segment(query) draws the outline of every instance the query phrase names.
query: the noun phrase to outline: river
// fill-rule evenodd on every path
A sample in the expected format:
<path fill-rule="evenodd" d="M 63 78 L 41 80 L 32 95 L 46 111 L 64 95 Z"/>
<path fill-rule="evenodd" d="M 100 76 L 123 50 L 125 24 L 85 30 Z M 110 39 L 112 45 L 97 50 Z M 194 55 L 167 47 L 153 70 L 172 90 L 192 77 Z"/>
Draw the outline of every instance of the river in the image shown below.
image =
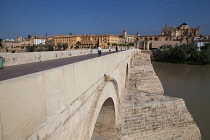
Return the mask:
<path fill-rule="evenodd" d="M 165 95 L 183 98 L 189 111 L 193 117 L 201 132 L 202 138 L 202 140 L 210 140 L 210 66 L 192 65 L 180 64 L 176 64 L 157 62 L 152 62 L 153 64 L 154 69 L 161 81 L 165 92 Z"/>

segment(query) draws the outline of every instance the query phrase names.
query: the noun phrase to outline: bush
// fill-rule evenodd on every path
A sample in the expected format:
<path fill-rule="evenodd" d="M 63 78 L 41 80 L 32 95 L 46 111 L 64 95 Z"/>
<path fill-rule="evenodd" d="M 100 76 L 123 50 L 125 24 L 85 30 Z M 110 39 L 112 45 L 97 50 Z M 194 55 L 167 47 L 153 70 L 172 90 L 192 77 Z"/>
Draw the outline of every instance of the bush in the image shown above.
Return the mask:
<path fill-rule="evenodd" d="M 66 50 L 68 48 L 68 44 L 66 43 L 64 43 L 62 47 L 63 47 L 63 50 Z"/>
<path fill-rule="evenodd" d="M 47 51 L 54 51 L 54 47 L 51 45 L 47 45 Z"/>
<path fill-rule="evenodd" d="M 11 53 L 15 53 L 17 51 L 13 50 L 12 49 Z"/>
<path fill-rule="evenodd" d="M 64 46 L 63 45 L 62 43 L 58 43 L 57 46 L 57 50 L 62 50 L 60 49 Z"/>
<path fill-rule="evenodd" d="M 210 64 L 210 44 L 206 44 L 202 47 L 202 51 L 197 51 L 197 47 L 196 47 L 192 45 L 187 45 L 183 44 L 183 45 L 173 47 L 169 45 L 165 45 L 160 47 L 160 49 L 154 50 L 152 51 L 153 53 L 154 60 L 163 62 L 178 63 L 196 64 L 202 64 L 207 65 L 205 64 Z"/>
<path fill-rule="evenodd" d="M 35 52 L 35 46 L 29 46 L 28 48 L 28 52 Z"/>

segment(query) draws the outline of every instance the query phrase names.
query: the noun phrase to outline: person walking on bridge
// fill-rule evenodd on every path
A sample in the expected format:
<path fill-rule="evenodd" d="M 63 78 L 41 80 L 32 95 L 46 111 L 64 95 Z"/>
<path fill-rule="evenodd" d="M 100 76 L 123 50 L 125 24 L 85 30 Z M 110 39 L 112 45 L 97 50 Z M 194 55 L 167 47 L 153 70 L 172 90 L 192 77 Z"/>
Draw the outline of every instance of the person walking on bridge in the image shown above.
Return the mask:
<path fill-rule="evenodd" d="M 102 49 L 99 45 L 98 50 L 98 57 L 101 56 Z"/>
<path fill-rule="evenodd" d="M 111 47 L 109 45 L 108 50 L 109 48 L 109 54 L 111 51 Z"/>

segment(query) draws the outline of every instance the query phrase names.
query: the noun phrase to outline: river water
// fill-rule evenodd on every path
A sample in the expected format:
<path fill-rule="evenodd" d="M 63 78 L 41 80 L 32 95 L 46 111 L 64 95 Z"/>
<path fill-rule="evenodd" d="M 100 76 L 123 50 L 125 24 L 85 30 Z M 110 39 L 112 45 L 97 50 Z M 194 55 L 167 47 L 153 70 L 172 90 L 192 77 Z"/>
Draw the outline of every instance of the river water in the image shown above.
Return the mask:
<path fill-rule="evenodd" d="M 153 62 L 153 66 L 156 73 L 159 77 L 162 83 L 165 93 L 165 95 L 183 98 L 189 111 L 193 117 L 201 132 L 202 138 L 202 140 L 210 140 L 210 66 L 198 66 L 182 64 L 176 64 L 157 62 Z"/>

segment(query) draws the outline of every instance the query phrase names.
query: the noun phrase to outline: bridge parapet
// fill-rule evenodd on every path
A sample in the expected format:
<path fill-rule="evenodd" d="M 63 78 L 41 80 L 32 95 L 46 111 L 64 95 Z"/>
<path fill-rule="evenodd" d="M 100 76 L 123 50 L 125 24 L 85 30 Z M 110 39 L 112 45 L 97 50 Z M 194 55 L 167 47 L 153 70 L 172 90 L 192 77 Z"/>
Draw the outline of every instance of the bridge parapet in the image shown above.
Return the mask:
<path fill-rule="evenodd" d="M 116 53 L 71 64 L 36 73 L 31 74 L 7 80 L 0 81 L 0 115 L 2 128 L 1 133 L 4 140 L 17 139 L 39 139 L 60 137 L 55 133 L 59 130 L 58 127 L 62 125 L 71 123 L 74 124 L 79 121 L 83 121 L 79 115 L 86 116 L 90 106 L 91 100 L 87 103 L 85 108 L 78 111 L 78 110 L 90 96 L 98 87 L 103 82 L 104 74 L 109 75 L 117 81 L 119 89 L 123 88 L 125 84 L 126 65 L 130 63 L 130 59 L 133 53 L 138 50 L 129 50 Z M 83 115 L 79 114 L 74 116 L 75 119 L 70 119 L 70 123 L 67 118 L 76 112 L 85 112 Z M 115 93 L 110 93 L 106 96 L 114 96 Z M 119 95 L 121 94 L 121 90 L 119 90 Z M 70 128 L 66 127 L 66 131 Z"/>
<path fill-rule="evenodd" d="M 4 66 L 10 66 L 23 64 L 36 62 L 49 60 L 63 58 L 75 56 L 84 55 L 90 54 L 90 51 L 91 49 L 78 49 L 78 50 L 60 51 L 53 51 L 39 52 L 35 52 L 17 53 L 0 53 L 0 56 L 4 58 Z M 93 53 L 98 53 L 97 50 L 98 49 L 92 49 L 92 52 Z M 106 49 L 102 50 L 105 52 L 108 52 L 108 50 Z"/>
<path fill-rule="evenodd" d="M 60 139 L 67 140 L 71 139 L 88 140 L 92 138 L 94 128 L 99 129 L 102 131 L 103 127 L 94 127 L 102 122 L 97 123 L 97 119 L 106 100 L 109 99 L 113 102 L 112 113 L 116 121 L 108 125 L 112 129 L 116 126 L 119 133 L 116 137 L 127 140 L 140 139 L 174 139 L 178 138 L 187 139 L 199 139 L 200 135 L 199 129 L 196 125 L 188 111 L 182 99 L 164 96 L 162 86 L 153 69 L 148 55 L 142 54 L 137 50 L 128 50 L 75 63 L 32 74 L 27 75 L 3 81 L 0 81 L 0 97 L 0 137 L 4 140 L 28 139 L 29 140 L 46 140 L 44 139 L 55 140 Z M 109 80 L 104 80 L 104 74 L 109 75 Z"/>

